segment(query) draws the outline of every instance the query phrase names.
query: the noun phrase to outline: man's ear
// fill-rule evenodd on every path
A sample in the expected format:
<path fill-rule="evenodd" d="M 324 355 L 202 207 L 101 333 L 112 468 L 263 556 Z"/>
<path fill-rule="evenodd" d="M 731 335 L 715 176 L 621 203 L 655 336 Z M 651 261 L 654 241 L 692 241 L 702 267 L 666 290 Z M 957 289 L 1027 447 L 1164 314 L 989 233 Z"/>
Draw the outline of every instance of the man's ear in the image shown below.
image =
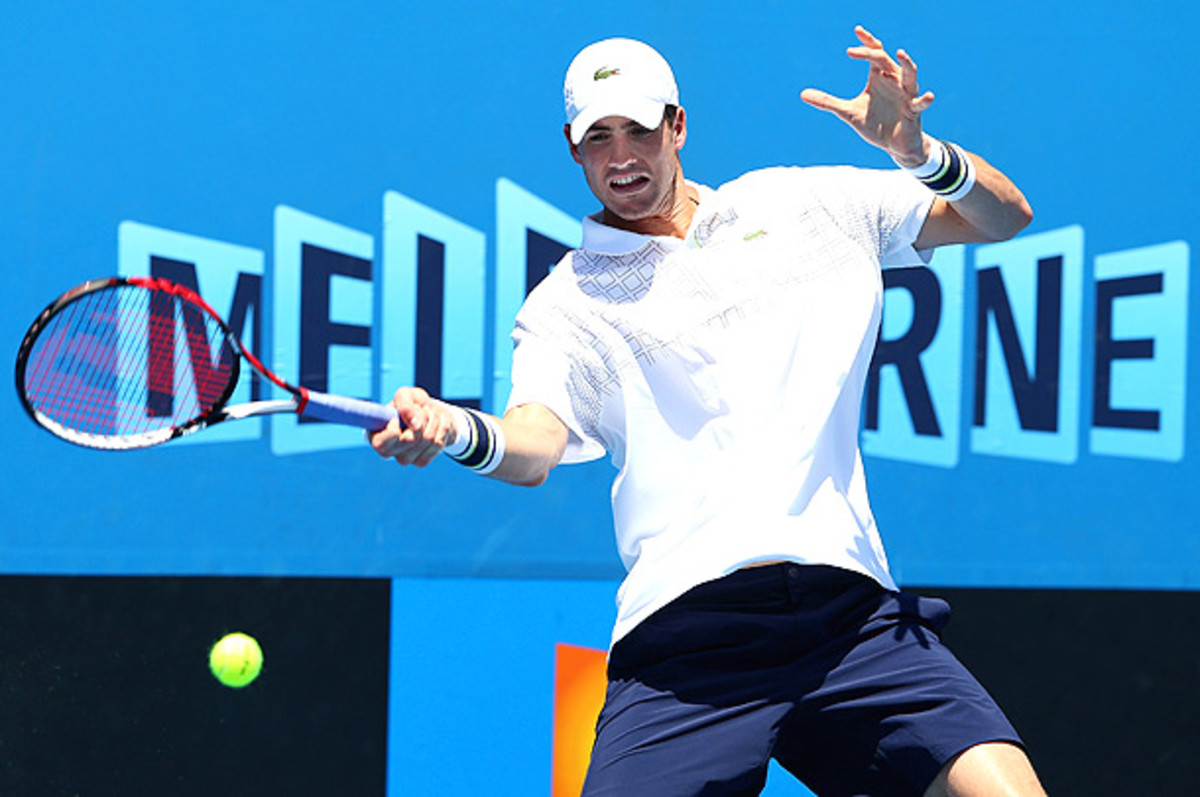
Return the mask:
<path fill-rule="evenodd" d="M 673 132 L 675 136 L 675 149 L 677 152 L 682 149 L 686 141 L 687 133 L 686 112 L 681 105 L 677 109 L 673 125 Z"/>
<path fill-rule="evenodd" d="M 572 158 L 574 159 L 576 163 L 581 163 L 581 156 L 579 152 L 578 147 L 571 139 L 571 130 L 569 124 L 564 124 L 563 132 L 569 146 L 569 147 Z"/>

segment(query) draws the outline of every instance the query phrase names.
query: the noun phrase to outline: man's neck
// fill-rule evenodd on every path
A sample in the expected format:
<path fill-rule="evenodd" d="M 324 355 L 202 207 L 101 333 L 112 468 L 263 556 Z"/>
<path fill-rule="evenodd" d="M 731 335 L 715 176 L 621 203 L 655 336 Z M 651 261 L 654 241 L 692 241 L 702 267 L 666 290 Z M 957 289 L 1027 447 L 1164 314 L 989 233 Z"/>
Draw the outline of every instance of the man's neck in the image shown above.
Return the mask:
<path fill-rule="evenodd" d="M 617 216 L 606 208 L 602 211 L 601 220 L 605 225 L 644 235 L 685 238 L 699 203 L 699 195 L 694 187 L 685 183 L 681 171 L 677 176 L 673 202 L 667 211 L 647 218 L 630 221 Z"/>

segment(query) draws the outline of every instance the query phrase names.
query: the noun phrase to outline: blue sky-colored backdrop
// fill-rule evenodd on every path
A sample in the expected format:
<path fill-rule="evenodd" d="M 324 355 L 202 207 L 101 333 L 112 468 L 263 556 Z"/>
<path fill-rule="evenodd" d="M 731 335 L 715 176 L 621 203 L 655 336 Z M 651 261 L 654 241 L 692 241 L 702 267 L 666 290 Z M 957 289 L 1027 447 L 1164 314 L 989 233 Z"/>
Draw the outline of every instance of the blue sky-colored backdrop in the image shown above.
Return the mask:
<path fill-rule="evenodd" d="M 956 312 L 926 373 L 951 384 L 951 444 L 925 461 L 903 455 L 902 437 L 878 440 L 867 464 L 874 506 L 899 581 L 942 586 L 1200 587 L 1200 538 L 1186 499 L 1200 480 L 1195 431 L 1197 285 L 1187 281 L 1198 218 L 1189 194 L 1200 176 L 1190 137 L 1200 111 L 1177 84 L 1192 72 L 1188 47 L 1200 31 L 1192 4 L 987 4 L 751 2 L 554 4 L 430 3 L 36 3 L 10 2 L 1 36 L 0 217 L 9 280 L 0 293 L 0 338 L 13 354 L 27 324 L 52 297 L 82 280 L 122 269 L 118 230 L 124 222 L 262 253 L 264 347 L 275 352 L 273 318 L 287 311 L 281 245 L 308 231 L 373 249 L 377 274 L 386 274 L 384 196 L 392 191 L 483 236 L 483 366 L 494 367 L 499 181 L 510 181 L 572 219 L 595 209 L 562 138 L 561 78 L 574 51 L 596 39 L 623 34 L 649 40 L 674 63 L 691 129 L 683 160 L 688 177 L 713 186 L 759 165 L 846 163 L 887 169 L 891 163 L 836 120 L 800 103 L 799 90 L 812 85 L 847 97 L 862 88 L 864 69 L 843 54 L 858 22 L 913 55 L 937 99 L 924 118 L 928 130 L 987 156 L 1019 182 L 1035 206 L 1035 223 L 1007 250 L 968 247 L 946 255 Z M 1 391 L 0 572 L 309 575 L 548 579 L 554 584 L 619 578 L 606 503 L 612 469 L 605 463 L 562 469 L 535 492 L 485 483 L 440 461 L 424 472 L 401 472 L 356 444 L 278 454 L 268 423 L 254 437 L 109 455 L 68 447 L 28 423 L 12 390 Z M 974 428 L 976 272 L 998 263 L 1015 299 L 1018 329 L 1032 328 L 1020 268 L 1057 252 L 1068 262 L 1063 356 L 1080 371 L 1060 417 L 1073 419 L 1066 461 L 1023 453 L 1019 434 L 1006 454 Z M 1093 443 L 1097 280 L 1146 272 L 1165 274 L 1163 293 L 1114 303 L 1115 338 L 1156 338 L 1154 360 L 1112 364 L 1114 404 L 1164 408 L 1162 436 Z M 385 286 L 377 282 L 347 293 L 377 338 L 355 378 L 383 398 L 397 385 L 380 383 L 380 347 L 389 333 Z M 569 643 L 604 644 L 603 616 Z M 281 232 L 280 218 L 318 219 L 299 233 Z M 893 333 L 907 297 L 888 291 Z M 894 400 L 882 418 L 905 419 Z"/>

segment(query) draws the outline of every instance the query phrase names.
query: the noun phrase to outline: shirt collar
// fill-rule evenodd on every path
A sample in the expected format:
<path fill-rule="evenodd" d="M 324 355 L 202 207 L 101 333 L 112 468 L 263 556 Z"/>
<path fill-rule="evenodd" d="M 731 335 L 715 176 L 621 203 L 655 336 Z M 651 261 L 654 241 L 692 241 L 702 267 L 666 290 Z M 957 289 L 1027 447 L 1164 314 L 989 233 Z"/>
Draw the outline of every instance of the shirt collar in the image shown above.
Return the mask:
<path fill-rule="evenodd" d="M 628 254 L 642 248 L 651 241 L 657 241 L 671 249 L 685 246 L 692 239 L 690 227 L 686 238 L 680 239 L 673 236 L 654 236 L 641 234 L 620 229 L 600 222 L 602 211 L 584 218 L 582 222 L 582 249 L 593 253 L 617 256 Z M 713 192 L 711 188 L 688 181 L 688 185 L 696 190 L 700 199 L 700 204 L 693 217 L 691 228 L 701 219 L 704 202 Z"/>

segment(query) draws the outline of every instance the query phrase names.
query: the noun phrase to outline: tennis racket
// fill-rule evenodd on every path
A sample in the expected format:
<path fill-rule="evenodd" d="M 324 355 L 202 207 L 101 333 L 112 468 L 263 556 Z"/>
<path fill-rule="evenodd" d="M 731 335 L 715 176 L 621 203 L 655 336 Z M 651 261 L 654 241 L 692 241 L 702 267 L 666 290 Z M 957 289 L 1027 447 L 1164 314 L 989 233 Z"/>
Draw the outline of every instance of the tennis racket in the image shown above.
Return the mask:
<path fill-rule="evenodd" d="M 21 343 L 16 364 L 16 383 L 24 407 L 36 423 L 67 442 L 96 449 L 129 450 L 160 444 L 227 420 L 290 412 L 306 417 L 376 431 L 397 416 L 392 406 L 309 390 L 289 384 L 262 364 L 197 292 L 163 279 L 133 276 L 91 280 L 60 296 L 38 315 Z M 255 401 L 227 406 L 237 384 L 242 358 L 261 375 L 290 395 L 287 399 Z"/>

